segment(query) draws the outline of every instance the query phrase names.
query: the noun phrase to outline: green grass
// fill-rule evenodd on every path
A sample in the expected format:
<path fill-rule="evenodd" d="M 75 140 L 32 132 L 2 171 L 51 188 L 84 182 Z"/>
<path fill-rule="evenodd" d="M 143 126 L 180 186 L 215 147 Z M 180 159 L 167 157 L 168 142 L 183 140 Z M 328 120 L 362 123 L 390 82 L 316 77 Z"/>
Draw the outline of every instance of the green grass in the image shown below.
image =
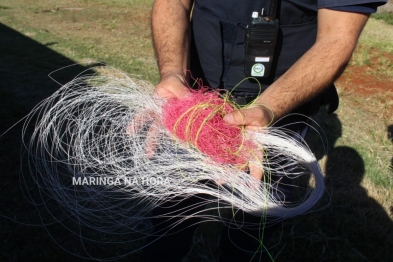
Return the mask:
<path fill-rule="evenodd" d="M 379 20 L 381 20 L 388 24 L 393 25 L 393 12 L 382 12 L 380 13 L 375 13 L 370 16 L 373 18 Z"/>
<path fill-rule="evenodd" d="M 393 53 L 393 45 L 391 44 L 393 40 L 393 26 L 385 23 L 382 21 L 376 19 L 370 18 L 367 24 L 360 37 L 360 44 L 368 48 L 378 49 L 382 53 L 384 52 Z"/>
<path fill-rule="evenodd" d="M 393 29 L 393 25 L 387 24 L 384 22 L 371 17 L 360 37 L 358 45 L 353 55 L 350 65 L 363 66 L 367 66 L 373 70 L 369 70 L 368 74 L 372 74 L 380 79 L 386 78 L 389 80 L 393 79 Z"/>
<path fill-rule="evenodd" d="M 34 5 L 21 6 L 13 5 L 12 9 L 0 10 L 1 22 L 11 24 L 13 28 L 42 44 L 53 43 L 50 48 L 77 62 L 82 62 L 89 59 L 107 64 L 129 73 L 140 76 L 152 82 L 157 82 L 158 76 L 150 35 L 149 16 L 150 16 L 149 7 L 153 1 L 117 1 L 83 1 L 82 4 L 73 5 L 64 1 L 60 1 L 53 4 L 49 1 L 39 1 Z M 37 23 L 33 26 L 28 21 L 35 18 Z M 17 17 L 10 11 L 15 10 Z M 82 10 L 72 10 L 72 8 L 79 8 Z M 111 8 L 111 12 L 107 12 L 107 8 Z M 15 8 L 21 8 L 18 12 Z"/>

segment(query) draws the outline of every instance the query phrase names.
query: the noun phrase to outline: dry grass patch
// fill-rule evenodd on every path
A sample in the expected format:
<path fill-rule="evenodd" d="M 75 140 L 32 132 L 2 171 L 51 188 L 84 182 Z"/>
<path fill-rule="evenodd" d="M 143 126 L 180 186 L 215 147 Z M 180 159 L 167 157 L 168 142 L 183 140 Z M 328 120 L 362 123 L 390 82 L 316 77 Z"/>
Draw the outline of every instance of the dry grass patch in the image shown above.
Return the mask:
<path fill-rule="evenodd" d="M 5 0 L 4 5 L 11 6 L 11 9 L 3 10 L 4 16 L 0 16 L 0 22 L 16 25 L 15 29 L 36 40 L 45 44 L 49 43 L 51 48 L 78 62 L 88 59 L 100 61 L 127 72 L 140 75 L 144 78 L 154 82 L 157 81 L 157 70 L 152 45 L 150 27 L 150 12 L 152 1 L 74 1 L 63 0 L 54 2 L 41 0 L 37 1 L 17 1 Z"/>

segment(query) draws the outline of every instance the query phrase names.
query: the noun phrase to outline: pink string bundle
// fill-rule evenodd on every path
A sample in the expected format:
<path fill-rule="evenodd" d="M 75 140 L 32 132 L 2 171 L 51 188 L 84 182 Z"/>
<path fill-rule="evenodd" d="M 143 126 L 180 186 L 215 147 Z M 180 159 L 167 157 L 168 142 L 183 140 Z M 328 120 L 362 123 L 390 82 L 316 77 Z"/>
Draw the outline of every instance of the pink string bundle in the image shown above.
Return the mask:
<path fill-rule="evenodd" d="M 207 92 L 204 90 L 193 91 L 188 97 L 180 99 L 171 99 L 167 101 L 163 107 L 162 121 L 165 127 L 174 135 L 179 139 L 192 145 L 201 152 L 209 157 L 215 162 L 224 164 L 243 165 L 247 163 L 253 149 L 253 144 L 245 138 L 245 133 L 243 128 L 238 126 L 230 126 L 222 120 L 225 115 L 234 111 L 234 109 L 227 100 L 222 99 L 217 92 Z"/>

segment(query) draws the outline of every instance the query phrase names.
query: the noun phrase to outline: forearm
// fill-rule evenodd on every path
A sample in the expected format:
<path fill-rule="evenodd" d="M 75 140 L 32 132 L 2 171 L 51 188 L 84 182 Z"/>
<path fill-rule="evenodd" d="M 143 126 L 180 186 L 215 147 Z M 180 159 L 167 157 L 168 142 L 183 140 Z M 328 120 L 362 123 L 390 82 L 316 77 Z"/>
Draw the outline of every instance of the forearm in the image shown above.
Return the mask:
<path fill-rule="evenodd" d="M 335 41 L 322 40 L 318 42 L 281 77 L 276 81 L 266 90 L 262 94 L 258 99 L 258 103 L 264 104 L 273 110 L 276 118 L 280 118 L 286 114 L 291 112 L 297 107 L 310 100 L 319 94 L 340 75 L 347 64 L 349 60 L 351 51 L 349 47 Z"/>
<path fill-rule="evenodd" d="M 190 13 L 192 5 L 192 0 L 156 0 L 153 5 L 152 18 L 152 31 L 154 46 L 158 62 L 158 65 L 161 77 L 163 77 L 168 74 L 174 74 L 185 75 L 188 63 L 189 44 L 190 32 L 189 26 L 190 20 Z"/>
<path fill-rule="evenodd" d="M 308 101 L 325 90 L 342 72 L 350 59 L 359 35 L 367 20 L 368 15 L 352 13 L 344 13 L 337 11 L 326 10 L 322 9 L 319 13 L 318 23 L 318 34 L 316 42 L 310 50 L 300 59 L 281 77 L 270 86 L 267 90 L 262 93 L 257 102 L 265 105 L 272 109 L 275 115 L 276 119 L 281 117 L 290 112 L 295 108 Z M 334 23 L 336 16 L 344 16 L 338 24 Z"/>

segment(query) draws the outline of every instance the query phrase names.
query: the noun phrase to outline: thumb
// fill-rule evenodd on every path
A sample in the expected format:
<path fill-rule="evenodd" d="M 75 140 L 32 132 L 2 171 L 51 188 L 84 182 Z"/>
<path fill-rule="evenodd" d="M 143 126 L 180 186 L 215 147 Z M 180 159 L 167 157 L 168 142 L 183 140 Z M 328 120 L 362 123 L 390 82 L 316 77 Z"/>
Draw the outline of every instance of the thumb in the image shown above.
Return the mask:
<path fill-rule="evenodd" d="M 223 120 L 229 125 L 242 125 L 248 128 L 254 128 L 265 127 L 269 125 L 273 120 L 274 116 L 273 111 L 266 107 L 262 105 L 261 106 L 257 106 L 249 108 L 244 108 L 226 115 L 224 116 Z"/>
<path fill-rule="evenodd" d="M 246 125 L 248 124 L 247 121 L 245 114 L 240 110 L 233 112 L 228 114 L 224 116 L 223 120 L 229 125 Z"/>

